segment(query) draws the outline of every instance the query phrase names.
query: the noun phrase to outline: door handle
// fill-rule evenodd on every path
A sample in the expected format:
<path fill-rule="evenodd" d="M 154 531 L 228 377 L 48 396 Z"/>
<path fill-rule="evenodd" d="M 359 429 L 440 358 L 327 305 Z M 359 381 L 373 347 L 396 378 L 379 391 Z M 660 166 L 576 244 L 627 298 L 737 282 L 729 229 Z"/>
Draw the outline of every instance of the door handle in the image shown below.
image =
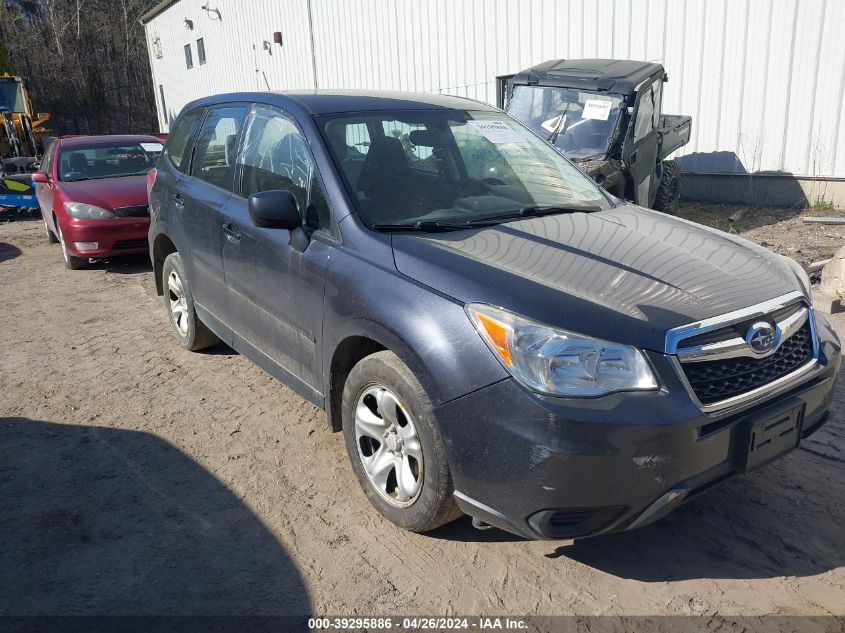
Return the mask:
<path fill-rule="evenodd" d="M 233 224 L 223 224 L 222 230 L 225 235 L 230 242 L 237 242 L 241 239 L 241 234 L 237 226 Z"/>
<path fill-rule="evenodd" d="M 182 198 L 177 194 L 173 194 L 172 199 L 176 208 L 180 210 L 184 208 L 184 202 Z"/>

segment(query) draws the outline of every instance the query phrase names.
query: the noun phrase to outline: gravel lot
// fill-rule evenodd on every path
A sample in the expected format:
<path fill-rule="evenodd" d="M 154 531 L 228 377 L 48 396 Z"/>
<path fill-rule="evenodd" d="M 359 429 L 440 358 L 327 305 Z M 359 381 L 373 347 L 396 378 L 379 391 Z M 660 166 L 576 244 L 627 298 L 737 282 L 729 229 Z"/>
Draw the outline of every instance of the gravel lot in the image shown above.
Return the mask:
<path fill-rule="evenodd" d="M 569 544 L 524 541 L 496 531 L 476 532 L 467 517 L 430 535 L 412 535 L 391 526 L 371 509 L 348 466 L 341 436 L 327 431 L 323 414 L 227 347 L 196 355 L 179 348 L 172 337 L 145 258 L 99 263 L 84 271 L 65 271 L 58 246 L 47 244 L 40 221 L 0 223 L 0 307 L 2 318 L 0 361 L 0 614 L 385 614 L 720 614 L 845 615 L 845 443 L 842 390 L 830 422 L 797 451 L 746 478 L 733 480 L 682 507 L 661 522 L 638 531 Z M 845 319 L 835 318 L 840 336 L 845 334 Z"/>

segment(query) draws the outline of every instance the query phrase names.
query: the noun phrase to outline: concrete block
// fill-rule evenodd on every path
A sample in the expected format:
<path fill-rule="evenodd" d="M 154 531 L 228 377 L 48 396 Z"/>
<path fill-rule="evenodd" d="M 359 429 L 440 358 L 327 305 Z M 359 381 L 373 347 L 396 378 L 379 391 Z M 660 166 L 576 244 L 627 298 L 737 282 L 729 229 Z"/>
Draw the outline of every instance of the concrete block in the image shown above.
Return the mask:
<path fill-rule="evenodd" d="M 815 290 L 812 294 L 812 302 L 813 306 L 817 311 L 829 314 L 833 314 L 845 311 L 839 296 L 826 294 Z"/>
<path fill-rule="evenodd" d="M 820 288 L 821 293 L 830 296 L 836 297 L 845 295 L 845 247 L 841 247 L 829 262 L 822 269 Z"/>

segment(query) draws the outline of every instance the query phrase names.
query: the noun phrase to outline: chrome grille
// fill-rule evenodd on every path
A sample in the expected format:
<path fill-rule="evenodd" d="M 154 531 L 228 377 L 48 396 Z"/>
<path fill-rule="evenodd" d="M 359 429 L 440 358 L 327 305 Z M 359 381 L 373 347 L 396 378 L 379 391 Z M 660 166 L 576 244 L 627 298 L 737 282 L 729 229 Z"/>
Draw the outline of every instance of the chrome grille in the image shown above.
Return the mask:
<path fill-rule="evenodd" d="M 756 399 L 766 398 L 787 388 L 817 368 L 818 346 L 812 309 L 802 294 L 797 292 L 758 305 L 671 330 L 667 333 L 666 353 L 674 356 L 674 363 L 695 401 L 706 411 L 716 411 Z M 761 327 L 775 333 L 772 348 L 766 352 L 760 349 L 757 337 Z M 750 346 L 755 343 L 756 351 Z"/>
<path fill-rule="evenodd" d="M 114 208 L 112 210 L 115 214 L 121 217 L 149 217 L 149 204 L 144 204 L 142 205 L 127 206 Z"/>
<path fill-rule="evenodd" d="M 711 361 L 683 363 L 682 368 L 693 391 L 701 403 L 707 405 L 734 397 L 773 382 L 799 369 L 813 358 L 813 344 L 810 323 L 807 319 L 801 328 L 779 346 L 773 355 L 763 358 L 737 357 Z"/>

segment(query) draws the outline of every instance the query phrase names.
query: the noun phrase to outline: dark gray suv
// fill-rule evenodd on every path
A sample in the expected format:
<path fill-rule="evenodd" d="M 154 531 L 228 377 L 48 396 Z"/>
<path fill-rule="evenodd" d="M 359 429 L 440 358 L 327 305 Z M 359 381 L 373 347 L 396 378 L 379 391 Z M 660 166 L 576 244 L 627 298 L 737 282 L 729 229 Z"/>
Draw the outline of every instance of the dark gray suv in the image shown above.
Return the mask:
<path fill-rule="evenodd" d="M 149 242 L 158 286 L 180 344 L 195 351 L 223 341 L 326 411 L 330 428 L 343 431 L 353 469 L 372 504 L 387 518 L 408 530 L 428 531 L 466 513 L 485 523 L 531 538 L 571 538 L 629 529 L 654 521 L 691 496 L 736 473 L 746 473 L 794 448 L 826 419 L 841 349 L 833 330 L 808 302 L 808 280 L 797 264 L 742 239 L 622 202 L 607 194 L 544 141 L 497 109 L 469 100 L 433 95 L 310 92 L 229 94 L 189 103 L 175 123 L 157 167 L 149 176 L 151 223 Z"/>

